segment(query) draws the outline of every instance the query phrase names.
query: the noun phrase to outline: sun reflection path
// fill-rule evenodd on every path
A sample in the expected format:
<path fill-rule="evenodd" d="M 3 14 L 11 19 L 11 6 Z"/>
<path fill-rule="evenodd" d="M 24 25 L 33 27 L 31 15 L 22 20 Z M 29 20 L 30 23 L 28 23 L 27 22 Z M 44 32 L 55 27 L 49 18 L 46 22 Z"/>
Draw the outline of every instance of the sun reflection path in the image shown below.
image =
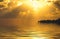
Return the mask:
<path fill-rule="evenodd" d="M 19 37 L 16 39 L 48 39 L 50 38 L 44 37 Z"/>
<path fill-rule="evenodd" d="M 31 39 L 49 39 L 46 37 L 34 37 Z"/>

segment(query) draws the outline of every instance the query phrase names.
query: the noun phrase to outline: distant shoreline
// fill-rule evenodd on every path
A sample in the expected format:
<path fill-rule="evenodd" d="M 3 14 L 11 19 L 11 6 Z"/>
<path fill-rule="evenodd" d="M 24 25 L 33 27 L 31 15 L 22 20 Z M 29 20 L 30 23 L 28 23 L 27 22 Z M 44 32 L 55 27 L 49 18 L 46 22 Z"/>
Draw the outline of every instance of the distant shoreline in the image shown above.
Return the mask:
<path fill-rule="evenodd" d="M 50 23 L 55 24 L 56 24 L 60 25 L 60 19 L 55 19 L 57 20 L 41 20 L 37 22 L 39 23 L 43 23 L 52 24 Z"/>

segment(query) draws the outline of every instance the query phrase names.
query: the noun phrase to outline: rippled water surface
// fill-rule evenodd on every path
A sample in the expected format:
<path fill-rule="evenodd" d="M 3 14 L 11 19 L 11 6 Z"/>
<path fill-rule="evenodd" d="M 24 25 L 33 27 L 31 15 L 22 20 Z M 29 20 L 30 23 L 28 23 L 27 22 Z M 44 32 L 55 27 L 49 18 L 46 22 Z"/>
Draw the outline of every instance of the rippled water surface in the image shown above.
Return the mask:
<path fill-rule="evenodd" d="M 56 24 L 43 24 L 43 23 L 40 23 L 33 21 L 32 20 L 28 21 L 26 20 L 24 21 L 24 20 L 21 21 L 20 19 L 0 19 L 0 32 L 1 34 L 0 34 L 0 39 L 60 39 L 60 25 L 56 25 Z M 23 22 L 22 22 L 23 21 Z M 25 21 L 26 21 L 26 22 Z"/>

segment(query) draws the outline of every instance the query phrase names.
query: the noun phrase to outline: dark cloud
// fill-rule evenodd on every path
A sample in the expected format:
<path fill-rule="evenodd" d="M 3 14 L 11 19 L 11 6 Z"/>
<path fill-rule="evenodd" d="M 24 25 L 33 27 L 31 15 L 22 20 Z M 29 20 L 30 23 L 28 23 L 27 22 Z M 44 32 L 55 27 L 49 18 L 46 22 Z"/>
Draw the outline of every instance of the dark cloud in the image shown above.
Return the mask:
<path fill-rule="evenodd" d="M 54 1 L 55 6 L 59 9 L 60 9 L 60 1 L 56 1 L 55 3 Z"/>
<path fill-rule="evenodd" d="M 0 18 L 16 18 L 18 15 L 19 14 L 20 10 L 17 8 L 14 9 L 11 12 L 7 11 L 6 14 L 3 14 L 2 16 L 0 16 Z M 4 11 L 3 13 L 5 13 Z M 2 12 L 2 11 L 1 12 Z"/>
<path fill-rule="evenodd" d="M 3 18 L 16 18 L 18 13 L 16 12 L 18 11 L 13 11 L 11 12 L 6 13 L 8 14 L 3 14 L 5 15 L 1 17 Z"/>
<path fill-rule="evenodd" d="M 0 39 L 16 39 L 16 37 L 0 37 Z"/>
<path fill-rule="evenodd" d="M 29 10 L 28 9 L 22 6 L 17 7 L 15 8 L 10 11 L 7 9 L 0 10 L 2 16 L 0 16 L 0 18 L 17 18 L 17 16 L 18 16 L 20 12 L 25 12 Z M 3 13 L 3 11 L 4 11 L 4 12 Z M 6 11 L 6 12 L 5 13 L 5 11 Z M 21 14 L 22 14 L 23 13 L 21 13 Z"/>
<path fill-rule="evenodd" d="M 3 8 L 4 6 L 5 5 L 0 5 L 0 8 Z"/>
<path fill-rule="evenodd" d="M 3 0 L 0 0 L 1 3 Z"/>

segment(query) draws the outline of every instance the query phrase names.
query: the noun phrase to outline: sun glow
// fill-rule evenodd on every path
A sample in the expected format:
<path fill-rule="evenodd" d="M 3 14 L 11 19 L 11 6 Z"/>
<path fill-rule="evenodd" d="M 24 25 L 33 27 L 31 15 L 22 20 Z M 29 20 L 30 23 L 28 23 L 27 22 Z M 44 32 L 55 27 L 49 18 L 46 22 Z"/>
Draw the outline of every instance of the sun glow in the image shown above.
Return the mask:
<path fill-rule="evenodd" d="M 18 6 L 23 4 L 28 5 L 28 6 L 33 8 L 34 10 L 45 7 L 46 5 L 50 5 L 52 3 L 48 3 L 48 0 L 28 0 L 20 2 L 17 4 Z"/>
<path fill-rule="evenodd" d="M 48 4 L 44 1 L 42 1 L 32 0 L 31 2 L 31 6 L 36 9 L 39 8 L 44 7 L 44 5 Z"/>

